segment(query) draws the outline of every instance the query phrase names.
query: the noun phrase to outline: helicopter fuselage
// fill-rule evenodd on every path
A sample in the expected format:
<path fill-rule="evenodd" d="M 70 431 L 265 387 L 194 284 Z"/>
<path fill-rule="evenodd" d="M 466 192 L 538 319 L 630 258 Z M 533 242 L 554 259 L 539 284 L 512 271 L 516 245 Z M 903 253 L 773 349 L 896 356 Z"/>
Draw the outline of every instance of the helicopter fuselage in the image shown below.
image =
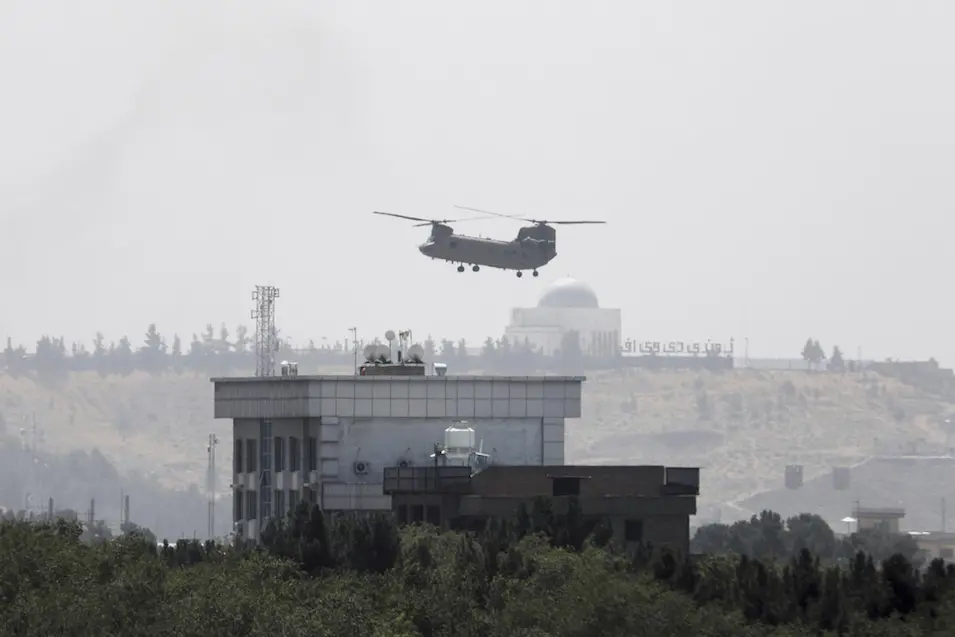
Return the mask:
<path fill-rule="evenodd" d="M 547 264 L 556 257 L 556 233 L 548 226 L 534 226 L 522 228 L 515 240 L 507 241 L 457 234 L 448 226 L 436 225 L 427 241 L 419 246 L 419 251 L 426 256 L 464 265 L 483 266 L 515 271 L 534 270 Z"/>

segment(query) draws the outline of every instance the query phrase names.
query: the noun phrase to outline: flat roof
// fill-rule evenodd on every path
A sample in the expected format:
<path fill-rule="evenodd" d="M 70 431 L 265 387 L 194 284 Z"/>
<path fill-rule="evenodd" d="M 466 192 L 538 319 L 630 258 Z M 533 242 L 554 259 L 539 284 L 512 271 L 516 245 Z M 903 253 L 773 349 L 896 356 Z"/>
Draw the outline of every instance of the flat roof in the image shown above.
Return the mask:
<path fill-rule="evenodd" d="M 244 383 L 270 381 L 286 383 L 300 381 L 329 381 L 352 380 L 363 382 L 371 382 L 408 381 L 412 382 L 453 381 L 494 381 L 517 382 L 586 382 L 586 376 L 549 376 L 545 375 L 531 376 L 466 375 L 425 376 L 381 375 L 364 376 L 348 374 L 335 374 L 332 375 L 262 376 L 216 377 L 209 380 L 214 383 Z"/>

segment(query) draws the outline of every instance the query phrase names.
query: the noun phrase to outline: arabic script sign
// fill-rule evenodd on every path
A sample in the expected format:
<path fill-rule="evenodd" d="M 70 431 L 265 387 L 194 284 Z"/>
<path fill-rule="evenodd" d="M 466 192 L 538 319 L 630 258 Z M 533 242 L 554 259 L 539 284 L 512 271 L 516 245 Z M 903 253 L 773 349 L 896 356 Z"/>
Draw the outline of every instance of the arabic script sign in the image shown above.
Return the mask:
<path fill-rule="evenodd" d="M 727 345 L 717 342 L 710 341 L 702 342 L 692 342 L 672 341 L 668 342 L 650 341 L 638 341 L 631 339 L 627 339 L 621 348 L 622 353 L 627 354 L 661 355 L 674 356 L 724 356 L 731 357 L 734 352 L 734 339 L 730 338 Z"/>

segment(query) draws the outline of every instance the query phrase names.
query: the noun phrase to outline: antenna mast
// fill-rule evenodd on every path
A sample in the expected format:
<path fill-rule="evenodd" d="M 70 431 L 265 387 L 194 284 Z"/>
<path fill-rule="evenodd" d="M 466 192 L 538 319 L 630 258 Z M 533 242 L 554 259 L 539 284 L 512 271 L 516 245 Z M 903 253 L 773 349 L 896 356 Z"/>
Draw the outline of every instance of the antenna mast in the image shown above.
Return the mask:
<path fill-rule="evenodd" d="M 279 298 L 279 289 L 272 286 L 256 286 L 255 290 L 252 295 L 253 300 L 256 301 L 256 308 L 252 311 L 251 316 L 256 322 L 255 336 L 256 358 L 256 376 L 274 376 L 275 352 L 278 348 L 275 330 L 274 313 L 274 307 L 275 299 Z"/>
<path fill-rule="evenodd" d="M 215 490 L 216 486 L 215 461 L 216 454 L 215 450 L 219 440 L 214 434 L 209 434 L 209 440 L 207 448 L 208 456 L 208 464 L 207 491 L 209 499 L 208 506 L 208 538 L 212 540 L 215 536 Z"/>

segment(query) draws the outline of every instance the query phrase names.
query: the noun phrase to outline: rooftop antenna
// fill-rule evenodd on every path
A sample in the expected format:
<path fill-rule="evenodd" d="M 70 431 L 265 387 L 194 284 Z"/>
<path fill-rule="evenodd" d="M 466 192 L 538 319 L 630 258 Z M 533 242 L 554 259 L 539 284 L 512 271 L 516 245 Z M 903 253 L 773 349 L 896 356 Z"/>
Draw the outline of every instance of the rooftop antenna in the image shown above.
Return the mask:
<path fill-rule="evenodd" d="M 359 346 L 357 336 L 357 327 L 353 327 L 348 329 L 352 334 L 353 347 L 354 353 L 354 374 L 358 376 L 358 348 Z"/>
<path fill-rule="evenodd" d="M 391 359 L 393 354 L 394 348 L 394 343 L 396 336 L 395 331 L 388 329 L 385 334 L 385 338 L 388 342 L 388 350 L 389 348 L 388 358 Z M 398 362 L 400 362 L 400 350 L 399 348 L 398 357 Z"/>
<path fill-rule="evenodd" d="M 256 321 L 255 337 L 256 359 L 256 376 L 263 377 L 269 377 L 274 376 L 275 353 L 278 348 L 278 344 L 275 331 L 274 312 L 275 299 L 279 298 L 279 289 L 272 286 L 256 286 L 252 296 L 253 300 L 256 301 L 256 307 L 251 313 L 251 318 Z"/>
<path fill-rule="evenodd" d="M 411 330 L 403 330 L 398 333 L 399 342 L 398 357 L 398 362 L 402 363 L 404 359 L 410 358 Z"/>

